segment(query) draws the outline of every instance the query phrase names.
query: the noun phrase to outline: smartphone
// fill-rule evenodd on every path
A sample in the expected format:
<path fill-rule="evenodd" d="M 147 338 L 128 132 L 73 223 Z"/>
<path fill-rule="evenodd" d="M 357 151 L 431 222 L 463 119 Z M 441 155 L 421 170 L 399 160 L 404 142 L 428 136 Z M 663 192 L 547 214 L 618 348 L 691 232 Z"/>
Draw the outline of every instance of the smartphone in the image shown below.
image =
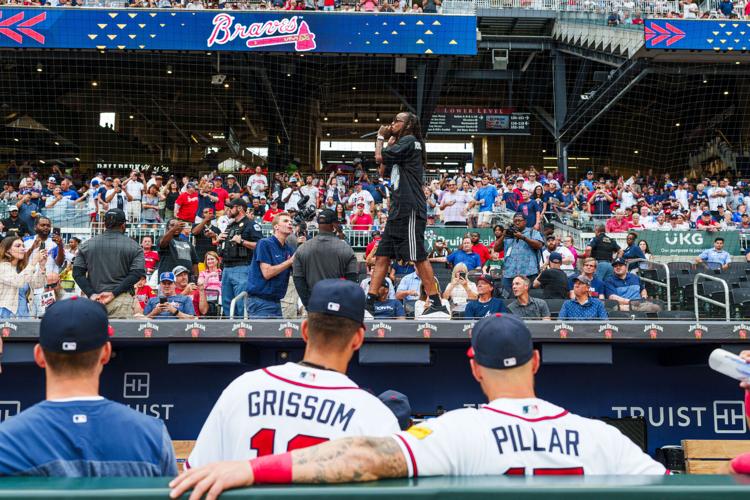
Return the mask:
<path fill-rule="evenodd" d="M 159 299 L 159 303 L 162 304 L 166 304 L 167 302 L 167 297 L 160 297 Z"/>
<path fill-rule="evenodd" d="M 52 233 L 55 235 L 60 236 L 61 234 L 61 229 L 58 227 L 54 228 L 53 227 Z"/>
<path fill-rule="evenodd" d="M 46 242 L 41 242 L 39 246 L 40 251 L 41 250 L 45 250 L 46 248 Z"/>
<path fill-rule="evenodd" d="M 468 278 L 467 277 L 467 273 L 462 272 L 460 273 L 459 274 L 459 278 L 464 279 Z"/>

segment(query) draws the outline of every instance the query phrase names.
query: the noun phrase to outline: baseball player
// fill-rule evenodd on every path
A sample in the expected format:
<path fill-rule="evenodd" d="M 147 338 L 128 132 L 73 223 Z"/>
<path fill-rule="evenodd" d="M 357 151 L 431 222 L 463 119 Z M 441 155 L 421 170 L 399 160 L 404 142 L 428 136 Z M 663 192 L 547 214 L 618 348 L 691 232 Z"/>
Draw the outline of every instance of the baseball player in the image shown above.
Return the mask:
<path fill-rule="evenodd" d="M 188 469 L 223 460 L 243 460 L 286 452 L 345 436 L 370 435 L 385 436 L 398 432 L 399 426 L 394 413 L 375 396 L 361 389 L 344 374 L 353 354 L 363 343 L 365 329 L 364 325 L 365 295 L 354 282 L 330 279 L 319 281 L 313 288 L 308 305 L 308 317 L 301 325 L 302 336 L 307 344 L 303 360 L 298 363 L 289 363 L 248 372 L 235 379 L 222 393 L 204 424 L 195 446 L 186 463 Z"/>
<path fill-rule="evenodd" d="M 254 484 L 281 483 L 327 483 L 374 480 L 383 478 L 446 475 L 512 475 L 665 474 L 665 468 L 645 454 L 631 441 L 616 429 L 600 421 L 580 417 L 534 395 L 534 376 L 540 365 L 540 355 L 533 347 L 530 332 L 521 320 L 511 315 L 496 314 L 481 320 L 474 326 L 469 354 L 472 373 L 490 402 L 477 409 L 462 409 L 451 411 L 392 436 L 379 438 L 352 437 L 289 453 L 246 461 L 217 464 L 179 476 L 170 483 L 173 499 L 194 486 L 190 499 L 196 499 L 207 493 L 207 499 L 215 498 L 223 489 Z"/>
<path fill-rule="evenodd" d="M 750 453 L 746 453 L 737 457 L 730 462 L 730 471 L 739 474 L 750 474 Z M 745 414 L 748 424 L 749 429 L 750 427 L 750 382 L 746 381 L 740 382 L 740 387 L 745 390 L 744 396 Z M 744 359 L 747 363 L 750 363 L 750 350 L 740 352 L 740 357 Z"/>

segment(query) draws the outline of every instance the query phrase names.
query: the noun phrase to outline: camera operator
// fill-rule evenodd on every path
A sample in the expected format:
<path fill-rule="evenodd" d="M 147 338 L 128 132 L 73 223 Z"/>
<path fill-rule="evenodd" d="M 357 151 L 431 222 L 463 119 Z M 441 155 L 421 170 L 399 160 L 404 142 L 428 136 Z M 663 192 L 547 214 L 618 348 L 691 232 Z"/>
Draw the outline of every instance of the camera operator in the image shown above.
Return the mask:
<path fill-rule="evenodd" d="M 513 278 L 519 275 L 527 277 L 533 281 L 539 271 L 539 253 L 544 244 L 542 235 L 535 229 L 526 227 L 526 219 L 522 213 L 515 213 L 512 224 L 495 241 L 495 251 L 504 250 L 503 287 L 508 293 L 512 293 L 512 284 Z"/>
<path fill-rule="evenodd" d="M 222 307 L 224 315 L 229 316 L 231 300 L 246 289 L 253 253 L 257 242 L 263 238 L 260 225 L 246 216 L 247 204 L 241 197 L 227 202 L 228 209 L 226 215 L 233 220 L 218 237 L 219 244 L 218 253 L 222 257 L 224 269 L 222 276 Z M 244 310 L 244 300 L 235 305 L 235 315 L 242 315 Z"/>
<path fill-rule="evenodd" d="M 318 235 L 298 248 L 293 266 L 293 276 L 295 287 L 303 304 L 306 308 L 310 296 L 310 292 L 316 283 L 324 279 L 338 279 L 345 278 L 356 283 L 358 272 L 358 264 L 354 252 L 347 242 L 341 239 L 342 232 L 335 211 L 328 209 L 323 209 L 317 217 L 319 231 Z"/>
<path fill-rule="evenodd" d="M 158 270 L 159 274 L 166 272 L 171 272 L 176 267 L 181 265 L 191 270 L 193 276 L 198 276 L 198 265 L 199 261 L 194 247 L 189 239 L 191 228 L 190 223 L 182 221 L 178 219 L 171 219 L 168 223 L 165 233 L 159 242 L 159 265 Z"/>
<path fill-rule="evenodd" d="M 218 239 L 219 235 L 222 231 L 216 226 L 212 224 L 215 222 L 214 215 L 214 210 L 206 206 L 202 212 L 201 222 L 194 224 L 191 232 L 193 236 L 195 249 L 199 260 L 203 261 L 207 252 L 212 251 L 217 251 Z"/>

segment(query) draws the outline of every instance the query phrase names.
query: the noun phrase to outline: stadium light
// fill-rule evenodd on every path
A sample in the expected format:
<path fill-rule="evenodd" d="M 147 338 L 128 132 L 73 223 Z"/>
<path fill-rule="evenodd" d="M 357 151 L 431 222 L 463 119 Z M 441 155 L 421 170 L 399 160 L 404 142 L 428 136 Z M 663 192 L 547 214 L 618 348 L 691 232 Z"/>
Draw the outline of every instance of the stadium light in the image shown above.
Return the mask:
<path fill-rule="evenodd" d="M 96 87 L 98 86 L 98 82 L 96 81 L 92 81 L 91 84 L 92 87 Z"/>
<path fill-rule="evenodd" d="M 353 90 L 357 90 L 357 87 L 356 86 L 352 86 L 351 89 Z"/>
<path fill-rule="evenodd" d="M 378 113 L 376 113 L 376 116 L 375 121 L 379 123 L 380 121 L 380 114 Z"/>
<path fill-rule="evenodd" d="M 60 145 L 58 141 L 54 141 L 54 145 L 58 146 Z"/>
<path fill-rule="evenodd" d="M 724 90 L 723 95 L 729 95 L 729 91 L 725 91 Z"/>
<path fill-rule="evenodd" d="M 14 138 L 15 143 L 16 142 L 20 142 L 18 138 Z"/>
<path fill-rule="evenodd" d="M 130 114 L 132 115 L 129 115 L 129 119 L 132 119 L 130 120 L 134 119 L 134 115 Z"/>
<path fill-rule="evenodd" d="M 639 151 L 638 150 L 634 150 L 633 153 L 635 154 L 639 154 Z"/>
<path fill-rule="evenodd" d="M 227 89 L 230 87 L 229 83 L 224 83 L 224 88 Z"/>
<path fill-rule="evenodd" d="M 43 67 L 41 63 L 37 63 L 36 67 L 36 71 L 41 73 L 42 71 L 43 73 Z"/>
<path fill-rule="evenodd" d="M 324 121 L 328 121 L 328 117 L 327 113 L 325 113 L 323 119 Z"/>
<path fill-rule="evenodd" d="M 359 123 L 358 113 L 355 112 L 354 114 L 353 121 L 355 123 Z"/>
<path fill-rule="evenodd" d="M 675 127 L 680 127 L 681 125 L 681 123 L 677 122 L 675 125 Z"/>
<path fill-rule="evenodd" d="M 173 73 L 173 69 L 171 65 L 168 65 L 166 71 L 168 75 L 174 74 Z"/>

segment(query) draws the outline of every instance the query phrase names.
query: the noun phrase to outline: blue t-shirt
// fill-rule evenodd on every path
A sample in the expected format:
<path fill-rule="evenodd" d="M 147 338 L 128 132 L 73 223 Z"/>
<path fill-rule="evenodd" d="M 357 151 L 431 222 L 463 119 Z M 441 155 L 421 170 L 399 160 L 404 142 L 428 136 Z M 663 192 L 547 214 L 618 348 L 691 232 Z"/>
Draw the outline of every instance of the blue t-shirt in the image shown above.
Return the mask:
<path fill-rule="evenodd" d="M 605 284 L 600 278 L 594 277 L 591 281 L 589 288 L 589 292 L 592 297 L 597 297 L 605 293 Z M 573 290 L 573 287 L 575 279 L 580 273 L 577 273 L 569 277 L 569 290 Z"/>
<path fill-rule="evenodd" d="M 704 261 L 709 269 L 718 269 L 732 261 L 731 260 L 731 255 L 724 250 L 718 251 L 712 248 L 704 251 L 700 254 L 699 258 Z"/>
<path fill-rule="evenodd" d="M 405 311 L 403 306 L 400 301 L 393 299 L 386 299 L 388 300 L 375 302 L 373 317 L 376 318 L 388 318 L 405 317 Z"/>
<path fill-rule="evenodd" d="M 191 315 L 196 315 L 193 304 L 192 297 L 183 295 L 175 295 L 167 298 L 169 299 L 167 301 L 173 305 L 180 312 Z M 160 300 L 157 296 L 148 300 L 144 309 L 144 314 L 148 314 L 153 311 L 154 308 L 159 305 Z M 164 311 L 157 316 L 158 319 L 177 319 L 177 315 L 174 315 L 167 311 Z"/>
<path fill-rule="evenodd" d="M 254 252 L 247 283 L 247 292 L 249 296 L 255 296 L 270 301 L 280 301 L 286 294 L 289 278 L 291 271 L 291 266 L 269 280 L 264 278 L 260 268 L 260 263 L 265 263 L 274 266 L 282 263 L 291 257 L 293 251 L 286 243 L 282 246 L 278 239 L 273 236 L 259 240 Z"/>
<path fill-rule="evenodd" d="M 639 277 L 634 274 L 628 272 L 623 280 L 622 279 L 613 274 L 605 280 L 605 294 L 608 298 L 611 295 L 616 295 L 622 298 L 633 300 L 638 300 L 642 298 L 640 294 L 643 287 Z"/>
<path fill-rule="evenodd" d="M 485 212 L 493 210 L 494 203 L 496 198 L 498 194 L 496 187 L 492 185 L 488 185 L 481 188 L 476 192 L 475 197 L 476 200 L 484 200 L 483 204 L 479 205 L 479 212 Z"/>
<path fill-rule="evenodd" d="M 468 270 L 475 269 L 481 267 L 481 259 L 479 254 L 473 252 L 471 253 L 467 253 L 460 249 L 452 253 L 446 258 L 449 263 L 454 267 L 460 263 L 464 263 Z"/>
<path fill-rule="evenodd" d="M 147 477 L 172 476 L 177 474 L 175 457 L 170 437 L 163 421 L 131 409 L 124 405 L 102 398 L 59 401 L 43 401 L 0 424 L 0 475 L 23 475 L 81 477 L 143 476 Z"/>
<path fill-rule="evenodd" d="M 464 313 L 464 318 L 478 318 L 485 317 L 491 314 L 498 313 L 507 313 L 511 312 L 507 309 L 503 300 L 494 296 L 487 302 L 483 303 L 478 300 L 468 301 L 465 308 Z"/>
<path fill-rule="evenodd" d="M 69 198 L 72 202 L 76 200 L 80 197 L 77 191 L 73 189 L 68 189 L 70 190 L 64 191 L 61 193 L 63 197 Z"/>
<path fill-rule="evenodd" d="M 537 213 L 541 212 L 541 209 L 539 205 L 536 200 L 529 200 L 529 201 L 520 203 L 516 209 L 516 213 L 522 213 L 526 221 L 527 227 L 532 228 L 536 225 L 537 219 Z"/>

